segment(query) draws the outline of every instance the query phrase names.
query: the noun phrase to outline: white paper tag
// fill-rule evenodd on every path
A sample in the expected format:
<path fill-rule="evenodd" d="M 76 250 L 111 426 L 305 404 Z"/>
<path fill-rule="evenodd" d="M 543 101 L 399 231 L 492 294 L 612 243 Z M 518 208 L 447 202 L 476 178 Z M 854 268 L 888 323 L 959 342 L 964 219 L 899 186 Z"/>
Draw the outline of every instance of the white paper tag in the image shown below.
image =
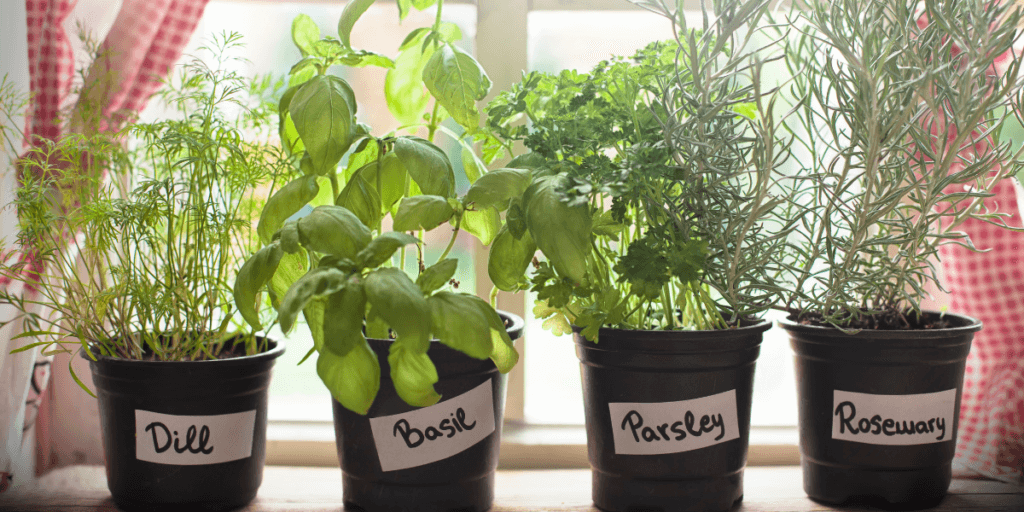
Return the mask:
<path fill-rule="evenodd" d="M 136 409 L 136 459 L 150 462 L 171 465 L 200 465 L 222 463 L 251 457 L 256 414 L 255 410 L 238 413 L 206 416 L 184 416 L 163 414 Z"/>
<path fill-rule="evenodd" d="M 495 430 L 492 382 L 488 380 L 470 391 L 432 406 L 400 414 L 373 418 L 369 420 L 382 471 L 392 471 L 415 467 L 442 460 L 464 451 L 487 437 Z"/>
<path fill-rule="evenodd" d="M 616 454 L 631 454 L 646 455 L 685 452 L 730 441 L 739 437 L 738 418 L 735 389 L 718 394 L 684 401 L 656 403 L 609 403 L 614 443 Z"/>
<path fill-rule="evenodd" d="M 916 445 L 943 442 L 953 440 L 953 424 L 957 390 L 951 389 L 933 393 L 906 395 L 878 395 L 834 390 L 832 438 L 875 445 Z"/>

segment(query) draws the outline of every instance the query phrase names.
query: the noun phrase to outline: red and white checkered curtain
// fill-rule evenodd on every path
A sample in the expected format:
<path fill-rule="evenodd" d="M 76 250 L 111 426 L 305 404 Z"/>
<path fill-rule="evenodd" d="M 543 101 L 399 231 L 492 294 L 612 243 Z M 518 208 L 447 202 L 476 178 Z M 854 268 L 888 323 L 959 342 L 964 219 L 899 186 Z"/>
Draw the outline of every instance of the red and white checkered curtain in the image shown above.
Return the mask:
<path fill-rule="evenodd" d="M 974 252 L 959 246 L 945 246 L 940 250 L 945 276 L 945 285 L 950 293 L 950 310 L 972 316 L 982 321 L 985 326 L 975 336 L 967 364 L 961 407 L 956 461 L 972 473 L 1017 482 L 1024 482 L 1024 234 L 971 220 L 961 228 L 971 236 L 976 247 L 989 252 Z M 1022 227 L 1022 217 L 1018 207 L 1018 198 L 1012 180 L 1003 180 L 994 190 L 996 196 L 987 200 L 987 207 L 1012 216 L 1006 221 L 1010 226 Z"/>
<path fill-rule="evenodd" d="M 101 100 L 103 118 L 110 121 L 100 128 L 112 128 L 142 110 L 172 66 L 176 63 L 194 31 L 208 0 L 123 0 L 115 21 L 102 43 L 100 52 L 104 57 L 92 64 L 85 80 L 108 80 L 105 96 Z M 78 0 L 26 0 L 27 34 L 30 85 L 33 98 L 31 110 L 26 117 L 25 144 L 41 143 L 43 139 L 55 140 L 74 128 L 62 114 L 76 100 L 70 96 L 75 69 L 74 54 L 69 37 L 65 32 L 65 21 L 72 12 Z M 36 423 L 36 473 L 40 474 L 55 467 L 82 461 L 84 455 L 75 446 L 99 446 L 99 433 L 83 428 L 83 423 L 96 423 L 96 405 L 94 401 L 82 401 L 80 391 L 63 370 L 55 372 L 51 387 L 47 389 L 45 383 L 32 381 L 28 394 L 29 409 L 39 408 Z M 26 421 L 35 417 L 34 411 L 26 411 Z M 67 359 L 55 363 L 59 367 L 67 365 Z M 34 293 L 30 289 L 23 292 L 30 297 Z M 40 371 L 31 373 L 38 378 Z M 6 337 L 17 333 L 7 332 Z"/>

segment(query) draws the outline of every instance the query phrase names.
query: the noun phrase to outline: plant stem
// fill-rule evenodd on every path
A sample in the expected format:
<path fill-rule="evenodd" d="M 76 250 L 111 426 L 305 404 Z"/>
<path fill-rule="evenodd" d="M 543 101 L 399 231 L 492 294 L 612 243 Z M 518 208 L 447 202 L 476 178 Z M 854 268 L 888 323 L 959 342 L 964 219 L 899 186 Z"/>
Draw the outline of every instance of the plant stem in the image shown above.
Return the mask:
<path fill-rule="evenodd" d="M 461 228 L 462 216 L 458 216 L 451 238 L 446 248 L 437 261 L 443 261 L 447 257 L 454 245 L 457 237 L 457 235 Z"/>

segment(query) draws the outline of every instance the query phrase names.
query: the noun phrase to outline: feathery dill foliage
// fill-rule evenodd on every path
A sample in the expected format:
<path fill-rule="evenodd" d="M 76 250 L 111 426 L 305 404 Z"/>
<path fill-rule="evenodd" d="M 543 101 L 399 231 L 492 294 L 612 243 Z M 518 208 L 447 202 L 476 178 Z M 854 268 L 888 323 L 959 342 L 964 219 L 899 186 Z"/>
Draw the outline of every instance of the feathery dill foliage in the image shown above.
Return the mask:
<path fill-rule="evenodd" d="M 489 126 L 503 139 L 521 140 L 531 152 L 518 163 L 539 167 L 538 175 L 555 175 L 562 198 L 569 206 L 588 206 L 592 246 L 586 258 L 586 277 L 578 284 L 563 275 L 556 260 L 539 262 L 531 284 L 539 299 L 534 313 L 554 332 L 568 333 L 570 323 L 581 327 L 587 339 L 596 339 L 599 327 L 638 329 L 715 329 L 738 325 L 769 308 L 781 290 L 775 281 L 791 224 L 777 219 L 776 213 L 784 199 L 771 195 L 789 148 L 775 137 L 774 91 L 761 90 L 761 63 L 751 40 L 769 2 L 716 1 L 714 14 L 706 12 L 700 29 L 688 27 L 681 11 L 660 0 L 633 2 L 670 19 L 677 39 L 648 45 L 630 58 L 617 57 L 597 65 L 589 75 L 568 70 L 556 75 L 533 73 L 491 104 Z M 509 124 L 519 113 L 528 115 L 530 127 Z"/>
<path fill-rule="evenodd" d="M 94 344 L 100 354 L 139 360 L 147 348 L 157 360 L 198 360 L 218 357 L 220 350 L 241 344 L 249 354 L 263 350 L 262 344 L 235 314 L 232 292 L 233 275 L 255 243 L 253 223 L 263 202 L 257 190 L 286 168 L 281 150 L 265 141 L 273 122 L 263 97 L 270 87 L 270 81 L 246 78 L 231 70 L 234 59 L 229 55 L 240 43 L 238 34 L 225 34 L 203 49 L 211 63 L 195 57 L 180 67 L 180 73 L 167 82 L 159 96 L 174 115 L 149 123 L 129 122 L 115 134 L 92 122 L 84 131 L 93 135 L 71 134 L 56 142 L 38 140 L 18 162 L 22 172 L 15 202 L 21 224 L 16 245 L 34 255 L 44 270 L 37 275 L 26 265 L 8 260 L 0 266 L 0 273 L 39 291 L 37 297 L 25 299 L 18 293 L 0 292 L 0 302 L 15 306 L 27 332 L 50 350 L 68 350 L 70 344 Z M 99 120 L 97 110 L 80 102 L 78 109 L 90 113 L 80 118 Z M 83 89 L 79 98 L 96 97 Z"/>
<path fill-rule="evenodd" d="M 1022 153 L 998 137 L 1010 115 L 1019 115 L 1021 81 L 1019 60 L 1012 59 L 1001 74 L 995 72 L 994 60 L 1013 48 L 1022 14 L 1012 3 L 977 0 L 956 2 L 924 1 L 829 0 L 813 2 L 792 14 L 799 36 L 788 41 L 788 63 L 796 78 L 791 91 L 799 106 L 788 127 L 799 141 L 797 150 L 803 163 L 801 201 L 814 205 L 804 216 L 799 231 L 798 249 L 789 269 L 797 286 L 785 306 L 799 318 L 846 328 L 906 328 L 917 324 L 926 283 L 937 282 L 934 262 L 941 244 L 956 244 L 973 247 L 967 234 L 957 229 L 970 218 L 1004 226 L 1004 219 L 983 207 L 995 183 L 1023 169 Z"/>

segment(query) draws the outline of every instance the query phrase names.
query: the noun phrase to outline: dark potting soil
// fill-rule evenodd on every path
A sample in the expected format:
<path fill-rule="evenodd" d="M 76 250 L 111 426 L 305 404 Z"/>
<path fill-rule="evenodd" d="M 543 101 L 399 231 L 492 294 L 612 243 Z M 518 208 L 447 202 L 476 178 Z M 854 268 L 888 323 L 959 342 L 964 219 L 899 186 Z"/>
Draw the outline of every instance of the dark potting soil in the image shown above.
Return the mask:
<path fill-rule="evenodd" d="M 198 361 L 218 359 L 219 360 L 235 358 L 247 356 L 246 347 L 244 343 L 238 343 L 230 346 L 226 344 L 222 350 L 215 354 L 213 358 L 205 357 L 205 354 L 200 354 L 201 357 L 194 358 L 188 357 L 181 359 L 174 359 L 177 361 Z M 161 359 L 151 352 L 147 350 L 139 361 L 166 361 L 166 359 Z"/>
<path fill-rule="evenodd" d="M 950 321 L 937 314 L 925 313 L 918 315 L 911 310 L 905 311 L 886 311 L 873 315 L 864 314 L 857 320 L 841 325 L 845 329 L 870 330 L 922 330 L 939 329 L 955 327 Z M 831 324 L 823 322 L 820 313 L 797 314 L 799 324 L 826 327 L 835 327 Z"/>

